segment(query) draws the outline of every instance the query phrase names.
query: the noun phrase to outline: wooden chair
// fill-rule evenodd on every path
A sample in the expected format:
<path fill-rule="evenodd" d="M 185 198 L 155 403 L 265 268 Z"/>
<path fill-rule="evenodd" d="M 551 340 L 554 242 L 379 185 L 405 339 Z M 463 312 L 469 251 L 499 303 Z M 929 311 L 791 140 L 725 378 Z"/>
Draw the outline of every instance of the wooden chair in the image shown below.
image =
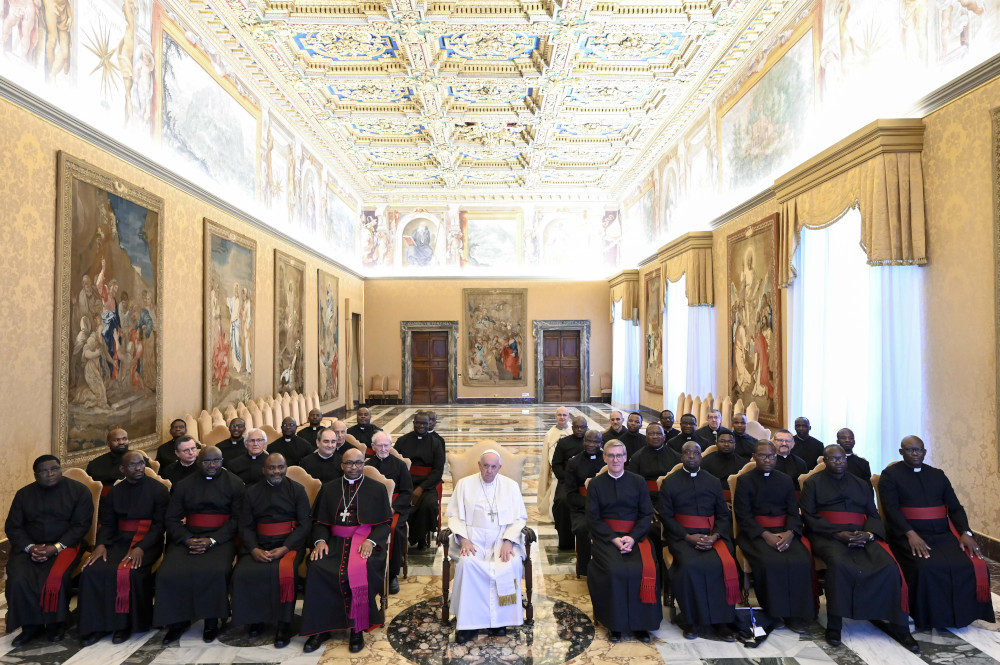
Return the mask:
<path fill-rule="evenodd" d="M 310 506 L 314 505 L 318 493 L 322 486 L 322 482 L 309 474 L 300 466 L 295 465 L 287 467 L 286 478 L 296 481 L 304 487 Z M 307 564 L 308 558 L 306 554 L 300 564 L 299 571 L 299 575 L 302 580 L 306 577 L 308 568 Z M 306 550 L 307 554 L 311 547 L 307 545 Z"/>
<path fill-rule="evenodd" d="M 718 451 L 718 447 L 716 444 L 712 444 L 705 449 L 702 453 L 703 458 L 708 455 L 716 453 Z"/>
<path fill-rule="evenodd" d="M 279 429 L 265 425 L 259 428 L 263 431 L 268 442 L 269 443 L 281 438 L 282 434 Z"/>
<path fill-rule="evenodd" d="M 475 472 L 479 458 L 485 450 L 492 448 L 500 454 L 501 460 L 500 474 L 512 479 L 520 486 L 526 459 L 519 455 L 510 451 L 493 441 L 485 440 L 477 444 L 461 454 L 449 453 L 448 458 L 454 485 L 458 480 Z M 441 619 L 443 624 L 449 624 L 450 615 L 449 592 L 454 572 L 449 554 L 450 541 L 452 534 L 450 528 L 440 528 L 440 509 L 437 541 L 442 547 L 443 570 L 442 575 L 442 589 L 443 595 Z M 522 603 L 525 613 L 525 622 L 531 624 L 533 620 L 532 590 L 533 586 L 531 552 L 531 545 L 537 541 L 536 532 L 526 525 L 522 530 L 524 542 L 525 558 L 523 562 L 523 578 L 525 589 Z"/>
<path fill-rule="evenodd" d="M 754 437 L 759 440 L 762 439 L 766 439 L 770 440 L 772 432 L 768 429 L 763 427 L 759 422 L 748 418 L 747 421 L 746 433 L 749 435 Z"/>
<path fill-rule="evenodd" d="M 810 477 L 820 472 L 825 470 L 826 466 L 821 456 L 819 463 L 810 471 L 804 474 L 800 474 L 798 478 L 800 488 L 804 485 L 805 481 Z M 817 571 L 821 571 L 826 569 L 826 565 L 824 561 L 818 557 L 814 556 L 814 566 Z"/>
<path fill-rule="evenodd" d="M 575 545 L 576 563 L 575 571 L 577 579 L 582 578 L 582 573 L 580 563 L 579 539 Z M 594 476 L 607 473 L 607 465 L 604 465 Z M 584 488 L 589 490 L 589 484 L 592 478 L 585 479 Z M 655 514 L 654 519 L 655 521 Z"/>
<path fill-rule="evenodd" d="M 227 425 L 228 421 L 224 419 L 223 414 L 218 407 L 217 407 L 212 410 L 211 414 L 212 426 L 213 428 L 219 425 Z"/>
<path fill-rule="evenodd" d="M 884 524 L 887 524 L 885 512 L 879 492 L 879 483 L 881 474 L 876 473 L 871 476 L 871 481 L 878 510 L 881 518 Z M 900 460 L 896 460 L 887 465 L 887 467 L 898 463 Z"/>
<path fill-rule="evenodd" d="M 602 373 L 600 376 L 600 382 L 601 398 L 603 403 L 611 403 L 612 389 L 612 384 L 611 375 L 608 373 Z"/>
<path fill-rule="evenodd" d="M 676 619 L 676 610 L 674 606 L 674 598 L 671 586 L 668 582 L 668 574 L 667 572 L 673 563 L 673 556 L 665 544 L 662 549 L 663 574 L 661 576 L 663 582 L 662 586 L 663 592 L 663 603 L 668 609 L 669 620 L 672 622 Z M 657 486 L 662 486 L 663 481 L 670 475 L 674 473 L 683 467 L 683 463 L 677 463 L 668 473 L 658 478 L 656 482 Z"/>
<path fill-rule="evenodd" d="M 388 552 L 391 550 L 394 534 L 391 528 L 387 543 L 385 565 L 383 576 L 383 585 L 380 594 L 380 603 L 383 616 L 387 608 L 389 591 L 389 562 L 390 558 Z M 391 505 L 391 499 L 395 489 L 395 482 L 387 478 L 374 468 L 367 465 L 363 467 L 363 472 L 366 477 L 379 482 L 384 486 L 387 492 L 387 498 Z"/>
<path fill-rule="evenodd" d="M 188 431 L 200 441 L 203 442 L 213 428 L 212 419 L 211 414 L 206 410 L 202 410 L 197 419 L 198 426 L 196 432 L 196 433 Z"/>
<path fill-rule="evenodd" d="M 751 584 L 751 578 L 752 570 L 741 549 L 735 545 L 735 539 L 739 532 L 734 512 L 733 519 L 733 529 L 734 545 L 736 556 L 736 561 L 742 573 L 742 601 L 744 605 L 749 605 L 749 592 Z M 738 473 L 730 475 L 727 480 L 729 485 L 731 496 L 735 496 L 736 485 L 739 477 L 755 469 L 757 464 L 752 460 L 746 464 Z"/>
<path fill-rule="evenodd" d="M 217 425 L 202 439 L 201 443 L 205 446 L 214 446 L 230 438 L 230 432 L 227 426 L 223 425 Z"/>
<path fill-rule="evenodd" d="M 187 435 L 193 436 L 196 440 L 200 440 L 200 435 L 198 421 L 192 414 L 185 414 L 183 418 L 185 422 Z"/>
<path fill-rule="evenodd" d="M 367 400 L 370 403 L 384 403 L 385 399 L 385 376 L 378 374 L 371 377 Z"/>
<path fill-rule="evenodd" d="M 389 376 L 387 382 L 387 387 L 384 394 L 384 400 L 387 404 L 391 400 L 396 404 L 401 404 L 400 377 L 393 375 L 395 376 Z"/>
<path fill-rule="evenodd" d="M 755 402 L 750 402 L 746 407 L 745 415 L 749 421 L 757 421 L 759 417 L 759 408 Z"/>
<path fill-rule="evenodd" d="M 64 469 L 62 475 L 67 478 L 80 482 L 91 492 L 94 512 L 90 528 L 84 540 L 80 545 L 85 552 L 73 574 L 74 578 L 81 573 L 83 563 L 95 546 L 96 534 L 98 527 L 98 512 L 103 484 L 99 481 L 94 480 L 85 470 L 75 467 Z"/>
<path fill-rule="evenodd" d="M 157 461 L 151 458 L 147 458 L 147 470 L 151 469 L 154 473 L 158 474 L 160 467 L 160 462 Z"/>
<path fill-rule="evenodd" d="M 679 421 L 681 417 L 685 413 L 684 409 L 685 401 L 687 396 L 685 392 L 681 392 L 678 396 L 675 408 L 675 417 L 676 421 Z"/>

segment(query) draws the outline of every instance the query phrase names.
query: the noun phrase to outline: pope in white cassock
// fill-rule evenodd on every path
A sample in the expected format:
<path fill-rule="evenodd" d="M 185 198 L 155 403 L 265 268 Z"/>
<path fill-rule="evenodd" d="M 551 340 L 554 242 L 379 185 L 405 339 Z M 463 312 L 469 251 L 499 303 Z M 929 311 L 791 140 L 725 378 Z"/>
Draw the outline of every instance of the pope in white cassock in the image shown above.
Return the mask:
<path fill-rule="evenodd" d="M 455 562 L 456 568 L 453 591 L 450 598 L 451 611 L 456 617 L 456 643 L 463 644 L 475 635 L 478 629 L 487 628 L 492 636 L 506 635 L 506 626 L 522 625 L 521 581 L 525 554 L 521 531 L 526 525 L 527 515 L 520 488 L 514 480 L 500 475 L 501 461 L 498 451 L 487 450 L 480 457 L 478 464 L 481 473 L 459 479 L 447 508 L 448 525 L 460 550 Z"/>

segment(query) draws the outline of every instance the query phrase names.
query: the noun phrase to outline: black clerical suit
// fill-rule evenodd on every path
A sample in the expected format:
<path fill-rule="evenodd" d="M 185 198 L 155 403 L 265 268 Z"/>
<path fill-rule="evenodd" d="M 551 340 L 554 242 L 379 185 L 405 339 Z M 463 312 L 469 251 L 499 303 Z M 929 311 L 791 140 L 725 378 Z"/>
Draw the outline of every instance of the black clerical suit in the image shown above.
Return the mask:
<path fill-rule="evenodd" d="M 564 550 L 570 550 L 574 548 L 574 540 L 570 507 L 567 501 L 568 485 L 565 473 L 566 467 L 570 459 L 583 451 L 583 435 L 577 437 L 574 433 L 560 438 L 557 442 L 552 456 L 551 465 L 552 471 L 557 480 L 557 484 L 553 497 L 553 511 L 554 525 L 558 535 L 558 548 Z"/>
<path fill-rule="evenodd" d="M 267 454 L 279 453 L 284 456 L 288 466 L 298 465 L 301 459 L 315 450 L 315 445 L 311 444 L 299 436 L 295 435 L 289 437 L 282 436 L 270 443 L 267 448 Z"/>
<path fill-rule="evenodd" d="M 736 454 L 751 459 L 757 447 L 758 439 L 745 433 L 741 434 L 733 433 Z"/>
<path fill-rule="evenodd" d="M 751 460 L 733 453 L 727 453 L 717 450 L 717 451 L 704 456 L 700 467 L 720 480 L 724 498 L 728 501 L 732 501 L 728 480 L 729 476 L 737 473 Z"/>
<path fill-rule="evenodd" d="M 794 442 L 794 453 L 805 461 L 808 470 L 812 470 L 818 463 L 819 458 L 823 455 L 823 451 L 825 446 L 821 441 L 810 435 L 804 438 L 799 437 L 796 433 L 793 437 Z"/>
<path fill-rule="evenodd" d="M 787 457 L 783 457 L 779 454 L 776 458 L 775 463 L 775 470 L 783 472 L 791 478 L 796 491 L 800 491 L 799 476 L 807 472 L 807 465 L 802 459 L 793 453 L 789 453 Z"/>
<path fill-rule="evenodd" d="M 264 479 L 263 472 L 264 463 L 269 453 L 265 451 L 255 456 L 251 455 L 248 450 L 245 454 L 235 457 L 232 461 L 227 464 L 225 468 L 240 478 L 248 488 Z"/>
<path fill-rule="evenodd" d="M 586 481 L 596 475 L 605 464 L 600 449 L 592 455 L 588 455 L 586 451 L 581 452 L 570 460 L 566 466 L 565 475 L 567 482 L 567 494 L 566 499 L 570 509 L 572 529 L 576 540 L 577 556 L 576 571 L 578 575 L 586 575 L 591 556 L 591 543 L 589 533 L 589 526 L 586 514 Z"/>
<path fill-rule="evenodd" d="M 691 441 L 697 442 L 703 451 L 714 442 L 710 443 L 705 440 L 696 434 L 693 434 L 689 436 L 681 433 L 676 436 L 666 440 L 668 446 L 680 455 L 683 445 L 688 442 Z"/>
<path fill-rule="evenodd" d="M 175 439 L 172 439 L 158 446 L 154 460 L 160 464 L 160 470 L 164 470 L 169 465 L 177 461 L 177 458 L 175 452 Z"/>
<path fill-rule="evenodd" d="M 355 439 L 369 447 L 371 446 L 373 435 L 383 429 L 373 424 L 370 423 L 366 425 L 361 424 L 357 424 L 347 429 L 347 434 L 355 437 Z"/>
<path fill-rule="evenodd" d="M 326 458 L 322 457 L 317 450 L 304 457 L 300 460 L 299 464 L 308 474 L 324 483 L 328 482 L 342 476 L 343 472 L 341 466 L 341 458 L 335 452 Z"/>
<path fill-rule="evenodd" d="M 310 445 L 310 450 L 316 450 L 318 435 L 323 428 L 322 426 L 314 427 L 310 425 L 300 429 L 296 434 Z"/>
<path fill-rule="evenodd" d="M 626 429 L 620 434 L 616 438 L 626 446 L 626 452 L 628 456 L 628 461 L 635 454 L 647 446 L 645 434 L 638 432 L 634 433 Z"/>
<path fill-rule="evenodd" d="M 223 456 L 223 466 L 227 467 L 228 463 L 246 451 L 244 438 L 234 440 L 230 438 L 215 445 L 220 449 Z"/>
<path fill-rule="evenodd" d="M 707 445 L 713 445 L 717 444 L 718 436 L 724 433 L 733 433 L 731 429 L 725 427 L 720 425 L 719 430 L 712 430 L 709 425 L 705 425 L 695 430 L 694 435 L 697 438 L 707 443 Z"/>
<path fill-rule="evenodd" d="M 659 502 L 659 486 L 657 482 L 660 478 L 670 473 L 677 464 L 681 462 L 680 456 L 671 448 L 665 444 L 655 450 L 648 445 L 642 450 L 636 453 L 629 462 L 629 470 L 641 476 L 646 480 L 654 510 L 658 510 Z M 658 524 L 653 530 L 658 531 Z M 658 533 L 655 541 L 659 542 Z"/>
<path fill-rule="evenodd" d="M 192 462 L 189 466 L 184 466 L 179 460 L 167 466 L 165 470 L 161 468 L 160 476 L 165 479 L 171 482 L 171 494 L 176 486 L 182 481 L 194 473 L 198 470 L 197 462 Z"/>
<path fill-rule="evenodd" d="M 412 431 L 398 438 L 394 447 L 399 454 L 411 460 L 410 472 L 415 492 L 418 487 L 422 492 L 416 503 L 411 508 L 408 520 L 408 542 L 415 545 L 423 543 L 430 532 L 437 530 L 439 511 L 439 499 L 436 486 L 441 482 L 445 463 L 445 448 L 430 434 L 419 435 Z"/>
<path fill-rule="evenodd" d="M 403 554 L 406 547 L 406 528 L 413 491 L 413 484 L 411 475 L 404 462 L 394 455 L 388 454 L 384 460 L 375 455 L 368 456 L 365 464 L 374 468 L 387 478 L 395 482 L 394 497 L 391 504 L 394 513 L 398 514 L 398 518 L 394 517 L 395 529 L 391 545 L 389 568 L 390 577 L 397 577 L 402 566 Z"/>

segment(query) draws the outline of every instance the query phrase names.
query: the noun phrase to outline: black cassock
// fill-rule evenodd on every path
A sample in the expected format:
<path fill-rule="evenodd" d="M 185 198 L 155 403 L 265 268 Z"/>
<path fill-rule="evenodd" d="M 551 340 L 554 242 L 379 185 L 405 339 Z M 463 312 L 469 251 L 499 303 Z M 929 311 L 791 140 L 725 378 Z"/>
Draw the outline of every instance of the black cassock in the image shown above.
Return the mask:
<path fill-rule="evenodd" d="M 222 453 L 223 457 L 223 466 L 226 467 L 234 459 L 240 455 L 245 454 L 246 451 L 244 439 L 240 439 L 235 441 L 230 438 L 216 444 Z"/>
<path fill-rule="evenodd" d="M 370 447 L 373 435 L 382 429 L 375 425 L 369 423 L 368 425 L 357 424 L 347 429 L 347 433 L 355 437 L 360 442 Z"/>
<path fill-rule="evenodd" d="M 818 463 L 818 458 L 823 455 L 823 451 L 825 446 L 821 441 L 810 435 L 803 439 L 797 434 L 793 435 L 795 455 L 803 459 L 807 466 L 808 470 L 812 470 Z"/>
<path fill-rule="evenodd" d="M 307 455 L 300 460 L 299 465 L 310 475 L 324 483 L 331 481 L 343 475 L 340 457 L 335 453 L 327 458 L 323 458 L 317 451 Z"/>
<path fill-rule="evenodd" d="M 723 624 L 732 622 L 735 617 L 734 606 L 727 601 L 727 592 L 720 555 L 715 549 L 697 550 L 683 539 L 690 534 L 718 534 L 732 557 L 733 552 L 730 512 L 722 493 L 721 485 L 716 477 L 703 470 L 693 474 L 682 468 L 668 476 L 661 485 L 659 514 L 663 527 L 664 544 L 669 548 L 674 560 L 669 572 L 673 591 L 684 620 L 693 625 Z M 714 517 L 714 523 L 711 529 L 683 527 L 677 520 L 678 515 Z"/>
<path fill-rule="evenodd" d="M 267 448 L 267 453 L 270 454 L 278 453 L 284 456 L 288 466 L 298 465 L 301 459 L 313 452 L 316 448 L 315 445 L 311 444 L 300 436 L 294 435 L 291 437 L 281 437 L 270 443 Z"/>
<path fill-rule="evenodd" d="M 164 469 L 161 468 L 162 472 L 158 475 L 171 482 L 171 494 L 176 486 L 183 480 L 195 473 L 198 469 L 196 461 L 186 467 L 182 465 L 180 460 L 171 464 Z"/>
<path fill-rule="evenodd" d="M 656 482 L 660 478 L 669 474 L 680 461 L 680 456 L 665 443 L 659 448 L 653 449 L 648 446 L 634 455 L 629 462 L 629 470 L 643 477 L 647 482 L 653 504 L 654 510 L 658 510 L 659 502 L 659 488 Z M 648 484 L 651 480 L 655 488 Z"/>
<path fill-rule="evenodd" d="M 264 479 L 263 472 L 264 463 L 269 453 L 263 452 L 255 457 L 247 453 L 236 457 L 226 465 L 226 469 L 240 478 L 248 488 Z"/>
<path fill-rule="evenodd" d="M 739 455 L 748 458 L 748 459 L 752 457 L 755 451 L 758 439 L 745 433 L 741 434 L 737 434 L 734 432 L 735 453 Z"/>
<path fill-rule="evenodd" d="M 808 467 L 805 461 L 793 453 L 789 453 L 788 457 L 777 456 L 775 462 L 775 470 L 782 472 L 789 476 L 792 480 L 796 491 L 800 491 L 799 476 L 807 472 Z"/>
<path fill-rule="evenodd" d="M 79 632 L 84 635 L 94 632 L 108 632 L 125 629 L 135 632 L 144 632 L 151 627 L 153 604 L 152 568 L 163 552 L 166 510 L 170 500 L 170 493 L 161 482 L 145 476 L 134 483 L 123 481 L 114 486 L 102 504 L 100 515 L 100 527 L 96 536 L 97 545 L 104 545 L 107 551 L 107 561 L 99 559 L 83 570 L 80 580 L 79 599 Z M 129 591 L 128 610 L 120 612 L 116 610 L 119 565 L 131 549 L 138 525 L 127 522 L 149 519 L 148 531 L 135 545 L 143 550 L 142 566 L 129 572 Z"/>
<path fill-rule="evenodd" d="M 576 539 L 577 551 L 577 574 L 586 574 L 591 556 L 591 543 L 589 533 L 589 526 L 586 513 L 586 481 L 596 475 L 604 465 L 603 457 L 600 452 L 590 455 L 583 451 L 571 459 L 565 468 L 565 476 L 567 480 L 567 494 L 566 499 L 570 508 L 572 529 Z"/>
<path fill-rule="evenodd" d="M 233 622 L 237 624 L 263 623 L 272 621 L 291 622 L 294 612 L 298 572 L 312 524 L 307 494 L 300 484 L 286 477 L 278 484 L 273 486 L 265 480 L 248 489 L 240 515 L 239 525 L 242 542 L 242 551 L 232 576 Z M 290 549 L 292 577 L 290 599 L 282 602 L 281 595 L 280 572 L 282 558 L 264 563 L 256 561 L 250 553 L 255 547 L 267 551 L 284 546 Z M 279 535 L 269 535 L 258 532 L 269 528 L 259 526 L 273 524 L 295 522 Z"/>
<path fill-rule="evenodd" d="M 707 443 L 700 437 L 694 434 L 690 436 L 686 435 L 682 432 L 666 441 L 667 445 L 679 455 L 682 451 L 683 445 L 690 441 L 700 444 L 699 445 L 703 450 L 708 447 L 709 443 Z"/>
<path fill-rule="evenodd" d="M 402 566 L 403 554 L 406 547 L 406 527 L 413 490 L 413 482 L 405 462 L 390 453 L 384 460 L 375 455 L 369 456 L 366 461 L 366 465 L 373 467 L 389 479 L 395 482 L 394 499 L 391 504 L 393 511 L 399 515 L 391 547 L 389 569 L 390 576 L 397 576 Z"/>
<path fill-rule="evenodd" d="M 645 435 L 640 432 L 633 433 L 626 428 L 621 434 L 617 435 L 616 439 L 626 446 L 626 451 L 629 461 L 633 455 L 647 447 Z"/>
<path fill-rule="evenodd" d="M 658 629 L 662 618 L 662 607 L 660 601 L 659 565 L 655 556 L 653 566 L 656 576 L 653 602 L 643 602 L 640 598 L 643 564 L 639 543 L 646 538 L 653 518 L 653 510 L 645 480 L 633 473 L 626 471 L 617 480 L 607 473 L 596 476 L 589 484 L 586 509 L 592 544 L 592 557 L 588 570 L 587 582 L 592 601 L 594 617 L 610 631 L 643 630 L 650 631 Z M 630 535 L 636 543 L 630 553 L 623 555 L 611 541 L 621 535 Z M 635 522 L 630 532 L 615 532 L 605 519 Z"/>
<path fill-rule="evenodd" d="M 728 496 L 729 492 L 729 485 L 728 480 L 729 476 L 738 473 L 750 460 L 734 453 L 725 453 L 718 451 L 705 456 L 702 461 L 701 468 L 709 473 L 719 479 L 724 495 L 731 500 Z"/>
<path fill-rule="evenodd" d="M 569 491 L 566 475 L 566 467 L 571 459 L 583 451 L 583 436 L 578 437 L 571 434 L 558 439 L 551 458 L 551 467 L 553 474 L 558 481 L 553 496 L 553 508 L 554 526 L 559 536 L 558 545 L 559 549 L 572 549 L 574 544 L 571 512 L 567 497 Z"/>
<path fill-rule="evenodd" d="M 900 601 L 900 570 L 894 559 L 875 541 L 864 546 L 851 548 L 833 537 L 834 533 L 845 531 L 868 531 L 884 541 L 885 530 L 875 506 L 872 490 L 863 480 L 847 472 L 839 479 L 834 478 L 827 469 L 810 477 L 803 486 L 800 501 L 800 507 L 814 555 L 826 563 L 825 593 L 828 614 L 863 620 L 885 620 L 898 625 L 907 625 L 906 614 L 902 612 Z M 836 524 L 820 515 L 820 511 L 833 511 L 862 513 L 865 517 L 863 522 L 846 525 Z"/>
<path fill-rule="evenodd" d="M 779 471 L 773 471 L 767 474 L 755 469 L 738 477 L 733 501 L 733 510 L 739 530 L 736 541 L 753 569 L 753 583 L 756 597 L 767 613 L 773 617 L 811 619 L 817 614 L 812 584 L 813 576 L 813 563 L 811 555 L 801 541 L 803 527 L 792 481 L 787 475 Z M 780 533 L 790 529 L 795 535 L 788 549 L 781 552 L 767 544 L 762 537 L 763 532 Z M 758 517 L 785 519 L 785 526 L 763 526 L 754 519 Z"/>
<path fill-rule="evenodd" d="M 432 434 L 418 435 L 414 432 L 410 432 L 398 438 L 394 447 L 400 455 L 411 460 L 410 472 L 414 489 L 421 488 L 422 494 L 410 511 L 408 518 L 409 534 L 409 543 L 422 543 L 429 532 L 437 530 L 439 511 L 437 484 L 441 482 L 445 461 L 445 449 Z"/>
<path fill-rule="evenodd" d="M 155 459 L 160 465 L 160 470 L 165 470 L 167 466 L 177 461 L 177 459 L 175 452 L 175 439 L 170 440 L 165 442 L 158 447 L 156 452 Z"/>
<path fill-rule="evenodd" d="M 80 546 L 87 535 L 93 520 L 93 500 L 89 489 L 82 484 L 69 478 L 63 478 L 56 485 L 46 488 L 34 482 L 15 493 L 4 527 L 10 543 L 11 554 L 6 569 L 7 577 L 5 595 L 7 603 L 6 632 L 9 633 L 24 625 L 37 625 L 66 621 L 68 613 L 68 587 L 69 579 L 83 553 L 82 546 L 65 570 L 59 590 L 56 611 L 44 611 L 40 603 L 46 580 L 57 559 L 56 555 L 41 563 L 34 563 L 24 549 L 31 544 L 54 544 L 58 542 L 69 548 Z"/>
<path fill-rule="evenodd" d="M 871 488 L 871 471 L 869 462 L 866 459 L 855 454 L 850 454 L 846 456 L 847 464 L 847 471 L 865 481 Z"/>
<path fill-rule="evenodd" d="M 311 450 L 315 450 L 318 435 L 322 427 L 318 427 L 308 426 L 298 431 L 297 435 L 311 445 Z"/>
<path fill-rule="evenodd" d="M 154 625 L 159 626 L 208 618 L 225 619 L 229 614 L 228 587 L 236 550 L 234 539 L 237 533 L 239 517 L 246 491 L 243 481 L 225 469 L 220 469 L 217 475 L 210 479 L 199 473 L 189 476 L 175 487 L 166 514 L 167 543 L 166 553 L 156 574 L 156 602 L 154 606 Z M 219 527 L 186 525 L 183 520 L 194 514 L 227 516 L 227 520 Z M 184 542 L 189 537 L 214 538 L 217 544 L 197 556 L 190 553 Z"/>
<path fill-rule="evenodd" d="M 351 486 L 346 477 L 325 484 L 316 499 L 312 514 L 313 522 L 311 541 L 325 540 L 330 550 L 322 559 L 309 561 L 302 617 L 301 635 L 306 635 L 353 627 L 353 619 L 349 618 L 352 598 L 348 569 L 352 540 L 332 535 L 332 526 L 348 526 L 369 525 L 372 529 L 366 538 L 376 543 L 366 563 L 368 592 L 369 631 L 383 622 L 375 597 L 383 588 L 391 514 L 391 509 L 385 487 L 379 482 L 363 476 L 355 484 L 359 488 L 344 498 L 344 486 Z M 340 514 L 347 508 L 347 519 Z"/>
<path fill-rule="evenodd" d="M 906 577 L 909 589 L 910 613 L 919 628 L 965 627 L 977 618 L 994 623 L 995 617 L 991 601 L 981 602 L 976 600 L 976 580 L 972 562 L 949 527 L 949 518 L 959 535 L 970 529 L 965 511 L 943 471 L 925 464 L 917 470 L 903 463 L 896 463 L 883 470 L 879 484 L 879 497 L 886 516 L 889 543 Z M 900 507 L 913 508 L 943 506 L 949 517 L 936 519 L 908 519 L 901 513 Z M 931 548 L 929 559 L 914 557 L 905 535 L 912 528 Z M 987 593 L 989 587 L 987 570 Z"/>

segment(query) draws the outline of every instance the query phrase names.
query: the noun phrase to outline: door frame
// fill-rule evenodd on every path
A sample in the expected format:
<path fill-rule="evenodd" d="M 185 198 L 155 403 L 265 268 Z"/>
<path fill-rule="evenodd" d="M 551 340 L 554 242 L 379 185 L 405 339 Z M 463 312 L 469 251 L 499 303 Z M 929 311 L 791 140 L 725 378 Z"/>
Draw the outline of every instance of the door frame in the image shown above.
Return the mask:
<path fill-rule="evenodd" d="M 589 353 L 591 322 L 587 320 L 532 320 L 532 333 L 534 338 L 535 356 L 535 403 L 542 403 L 544 391 L 544 369 L 543 336 L 545 330 L 564 330 L 579 331 L 580 337 L 581 401 L 585 403 L 589 401 L 590 395 L 590 372 Z"/>
<path fill-rule="evenodd" d="M 453 404 L 457 401 L 457 356 L 458 320 L 454 321 L 400 321 L 400 328 L 402 351 L 402 393 L 401 397 L 404 404 L 410 404 L 412 400 L 412 335 L 413 331 L 448 332 L 448 403 Z"/>

